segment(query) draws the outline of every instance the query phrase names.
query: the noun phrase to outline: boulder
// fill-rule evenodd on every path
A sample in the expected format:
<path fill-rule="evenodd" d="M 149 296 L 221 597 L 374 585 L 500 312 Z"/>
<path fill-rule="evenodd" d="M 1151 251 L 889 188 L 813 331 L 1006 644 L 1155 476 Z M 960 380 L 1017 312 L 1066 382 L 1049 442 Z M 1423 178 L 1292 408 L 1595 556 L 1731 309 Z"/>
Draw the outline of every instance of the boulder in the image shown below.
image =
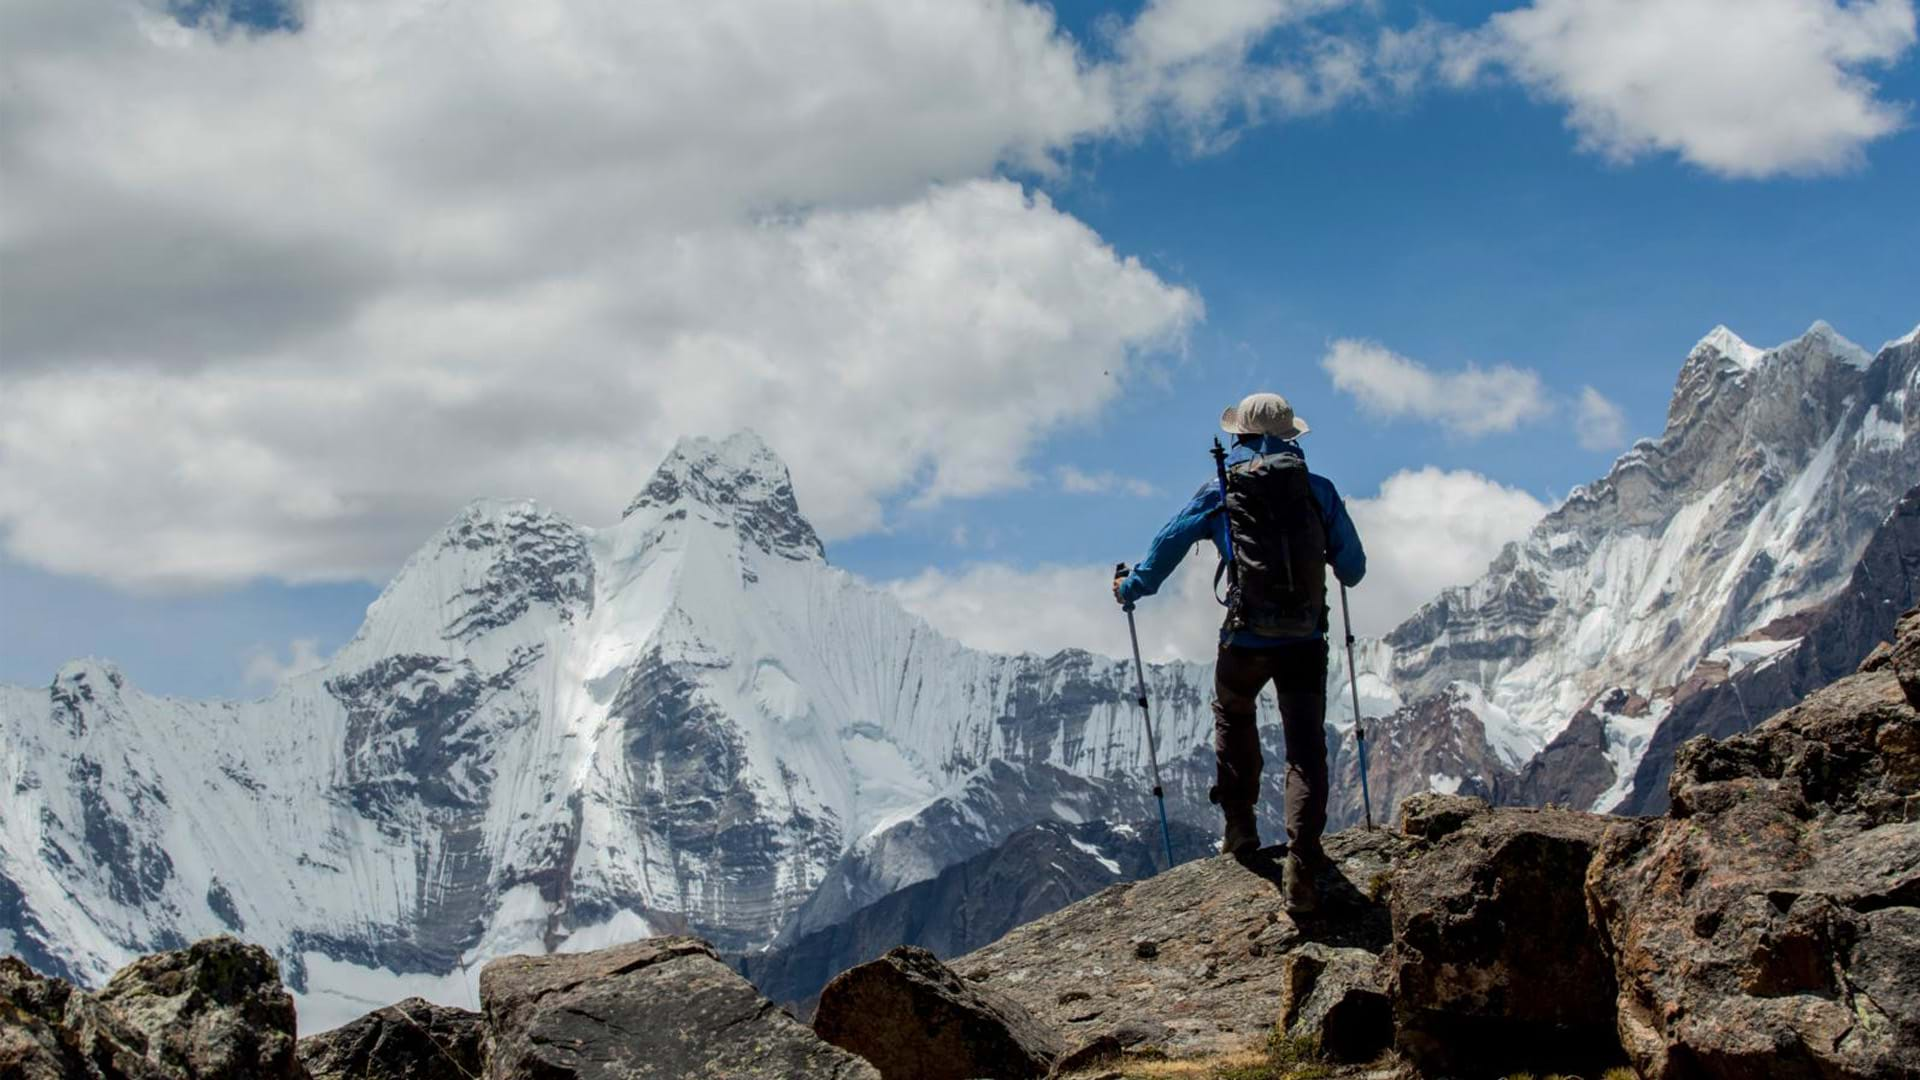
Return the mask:
<path fill-rule="evenodd" d="M 180 949 L 142 957 L 113 976 L 104 990 L 91 995 L 60 980 L 38 976 L 17 959 L 0 960 L 0 1075 L 29 1077 L 148 1078 L 217 1080 L 301 1080 L 305 1075 L 295 1056 L 294 1003 L 280 983 L 277 965 L 265 950 L 222 935 Z"/>
<path fill-rule="evenodd" d="M 485 1068 L 487 1036 L 481 1015 L 456 1008 L 437 1005 L 416 997 L 376 1010 L 342 1027 L 300 1039 L 297 1054 L 312 1080 L 465 1080 L 479 1075 Z"/>
<path fill-rule="evenodd" d="M 1382 956 L 1357 948 L 1334 948 L 1310 942 L 1289 954 L 1285 963 L 1284 985 L 1277 1027 L 1290 1038 L 1311 1040 L 1324 1056 L 1338 1063 L 1371 1061 L 1392 1042 L 1393 1030 L 1391 1003 L 1386 991 L 1387 975 Z"/>
<path fill-rule="evenodd" d="M 482 972 L 479 991 L 494 1044 L 486 1075 L 499 1080 L 535 1075 L 548 1080 L 609 1080 L 723 1076 L 739 1080 L 811 1078 L 826 1080 L 879 1080 L 868 1063 L 825 1042 L 757 992 L 703 941 L 665 936 L 583 954 L 508 957 L 490 962 Z"/>
<path fill-rule="evenodd" d="M 1619 1060 L 1614 1034 L 1615 982 L 1611 963 L 1589 925 L 1583 888 L 1588 866 L 1609 824 L 1605 817 L 1571 811 L 1467 808 L 1457 799 L 1414 800 L 1405 826 L 1427 839 L 1424 848 L 1406 860 L 1391 883 L 1393 947 L 1388 957 L 1396 1047 L 1425 1072 L 1442 1075 L 1496 1075 L 1529 1068 L 1592 1069 Z"/>
<path fill-rule="evenodd" d="M 991 989 L 967 983 L 926 949 L 907 946 L 893 949 L 879 959 L 842 972 L 822 990 L 813 1028 L 822 1038 L 873 1063 L 883 1080 L 966 1080 L 977 1077 L 1016 1080 L 1046 1076 L 1063 1049 L 1059 1035 L 1014 1000 Z"/>
<path fill-rule="evenodd" d="M 1280 848 L 1267 848 L 1245 863 L 1224 855 L 1190 863 L 1146 880 L 1116 886 L 1012 931 L 994 944 L 948 962 L 969 983 L 999 990 L 1065 1036 L 1070 1047 L 1090 1046 L 1103 1035 L 1113 1035 L 1133 1053 L 1159 1051 L 1175 1057 L 1241 1052 L 1264 1043 L 1277 1018 L 1288 978 L 1287 956 L 1307 943 L 1379 953 L 1389 946 L 1390 926 L 1384 898 L 1396 864 L 1415 843 L 1392 831 L 1349 829 L 1326 837 L 1327 863 L 1318 871 L 1319 911 L 1295 917 L 1285 911 L 1280 894 Z"/>
<path fill-rule="evenodd" d="M 1410 797 L 1400 806 L 1400 829 L 1405 835 L 1431 841 L 1436 841 L 1459 830 L 1469 822 L 1487 812 L 1490 806 L 1485 800 L 1475 797 L 1429 792 Z"/>
<path fill-rule="evenodd" d="M 22 1080 L 146 1080 L 170 1075 L 145 1058 L 146 1037 L 64 980 L 41 976 L 15 957 L 0 957 L 0 1076 Z"/>
<path fill-rule="evenodd" d="M 1619 825 L 1609 834 L 1587 877 L 1588 900 L 1619 974 L 1619 1038 L 1646 1077 L 1898 1077 L 1920 1075 L 1920 825 L 1910 813 L 1920 787 L 1920 718 L 1898 674 L 1899 657 L 1920 648 L 1920 617 L 1903 617 L 1892 663 L 1842 679 L 1747 733 L 1722 740 L 1692 739 L 1678 753 L 1670 786 L 1672 818 Z"/>
<path fill-rule="evenodd" d="M 116 973 L 94 999 L 145 1037 L 148 1060 L 180 1075 L 225 1080 L 263 1080 L 304 1077 L 296 1055 L 296 1018 L 293 1000 L 280 981 L 277 963 L 265 949 L 224 934 L 194 943 L 187 948 L 144 956 Z"/>

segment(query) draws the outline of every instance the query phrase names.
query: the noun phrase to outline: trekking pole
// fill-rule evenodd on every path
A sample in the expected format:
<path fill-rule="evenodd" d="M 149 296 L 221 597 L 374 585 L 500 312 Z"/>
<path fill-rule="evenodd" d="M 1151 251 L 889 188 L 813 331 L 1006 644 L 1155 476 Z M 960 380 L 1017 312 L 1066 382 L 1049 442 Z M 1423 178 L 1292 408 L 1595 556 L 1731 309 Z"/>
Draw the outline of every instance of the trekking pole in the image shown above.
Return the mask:
<path fill-rule="evenodd" d="M 1139 648 L 1134 615 L 1134 604 L 1125 601 L 1122 606 L 1127 616 L 1133 658 L 1136 671 L 1137 703 L 1142 711 L 1145 724 L 1153 785 L 1152 791 L 1158 802 L 1160 820 L 1169 871 L 1175 864 L 1165 804 L 1164 792 L 1157 763 L 1157 756 L 1148 697 L 1144 680 L 1144 669 Z M 1125 563 L 1116 565 L 1115 578 L 1123 577 L 1129 572 Z"/>
<path fill-rule="evenodd" d="M 1223 542 L 1222 555 L 1231 599 L 1238 584 L 1238 569 L 1234 554 L 1234 549 L 1228 504 L 1228 482 L 1226 468 L 1227 451 L 1216 436 L 1210 452 L 1215 463 L 1218 487 L 1221 498 L 1221 512 L 1229 523 L 1221 534 Z M 1214 583 L 1216 601 L 1220 601 L 1217 594 L 1219 576 L 1217 572 Z M 1229 602 L 1222 602 L 1225 607 Z"/>
<path fill-rule="evenodd" d="M 1370 806 L 1370 793 L 1368 789 L 1366 742 L 1357 689 L 1357 668 L 1354 657 L 1355 638 L 1352 632 L 1346 585 L 1342 583 L 1340 589 L 1346 649 L 1349 664 L 1350 684 L 1353 705 L 1354 725 L 1363 794 L 1363 807 L 1367 829 L 1373 829 Z"/>

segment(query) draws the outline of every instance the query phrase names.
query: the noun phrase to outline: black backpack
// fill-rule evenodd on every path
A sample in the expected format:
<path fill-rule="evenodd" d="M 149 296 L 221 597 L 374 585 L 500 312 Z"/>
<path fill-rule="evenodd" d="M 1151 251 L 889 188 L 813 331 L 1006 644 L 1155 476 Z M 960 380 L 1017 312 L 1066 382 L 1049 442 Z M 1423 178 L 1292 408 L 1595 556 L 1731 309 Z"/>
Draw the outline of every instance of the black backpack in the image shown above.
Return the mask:
<path fill-rule="evenodd" d="M 1328 626 L 1325 575 L 1327 556 L 1326 528 L 1303 459 L 1290 454 L 1280 453 L 1254 457 L 1224 470 L 1224 509 L 1230 534 L 1231 567 L 1225 566 L 1229 581 L 1225 630 L 1278 638 L 1306 638 L 1326 633 Z"/>

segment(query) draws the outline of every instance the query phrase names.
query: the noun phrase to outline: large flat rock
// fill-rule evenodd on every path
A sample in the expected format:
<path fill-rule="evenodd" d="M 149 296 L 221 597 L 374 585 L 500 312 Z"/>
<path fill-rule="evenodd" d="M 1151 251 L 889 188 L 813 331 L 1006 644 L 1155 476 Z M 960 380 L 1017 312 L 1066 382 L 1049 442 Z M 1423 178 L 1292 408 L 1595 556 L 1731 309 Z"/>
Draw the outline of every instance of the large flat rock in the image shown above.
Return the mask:
<path fill-rule="evenodd" d="M 536 1076 L 549 1080 L 660 1080 L 725 1077 L 741 1080 L 879 1080 L 869 1063 L 825 1042 L 757 991 L 722 961 L 708 944 L 689 937 L 655 938 L 586 954 L 507 957 L 488 964 L 479 980 L 483 1007 L 494 1042 L 487 1076 L 499 1080 Z"/>
<path fill-rule="evenodd" d="M 949 963 L 962 977 L 1005 994 L 1063 1034 L 1069 1049 L 1108 1034 L 1126 1045 L 1149 1043 L 1177 1056 L 1235 1051 L 1262 1040 L 1279 1017 L 1288 986 L 1288 951 L 1309 942 L 1381 952 L 1391 933 L 1383 896 L 1394 862 L 1414 841 L 1393 832 L 1355 830 L 1334 834 L 1325 841 L 1331 863 L 1319 878 L 1323 904 L 1313 916 L 1291 917 L 1281 904 L 1279 848 L 1265 850 L 1246 865 L 1225 856 L 1189 863 L 1152 879 L 1113 887 L 1014 931 L 999 941 Z"/>

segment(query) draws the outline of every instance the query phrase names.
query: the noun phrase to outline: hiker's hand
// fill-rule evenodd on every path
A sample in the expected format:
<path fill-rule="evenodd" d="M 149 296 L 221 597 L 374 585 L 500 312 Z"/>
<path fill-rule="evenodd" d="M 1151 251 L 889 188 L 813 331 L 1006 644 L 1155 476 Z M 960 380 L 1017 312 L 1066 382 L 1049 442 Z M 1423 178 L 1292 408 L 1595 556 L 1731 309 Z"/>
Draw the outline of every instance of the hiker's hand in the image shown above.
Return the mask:
<path fill-rule="evenodd" d="M 1116 602 L 1123 605 L 1126 603 L 1121 591 L 1123 585 L 1126 580 L 1127 575 L 1123 574 L 1119 574 L 1113 579 L 1112 590 Z"/>

